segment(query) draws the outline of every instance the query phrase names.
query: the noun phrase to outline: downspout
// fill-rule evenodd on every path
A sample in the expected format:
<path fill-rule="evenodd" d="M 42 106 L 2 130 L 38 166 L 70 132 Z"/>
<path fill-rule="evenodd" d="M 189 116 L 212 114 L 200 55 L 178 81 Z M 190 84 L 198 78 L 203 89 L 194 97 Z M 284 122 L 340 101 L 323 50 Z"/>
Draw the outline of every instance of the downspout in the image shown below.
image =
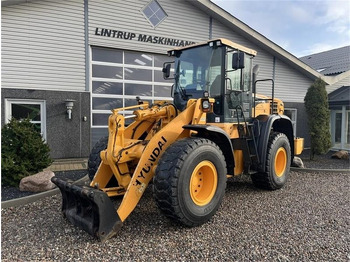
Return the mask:
<path fill-rule="evenodd" d="M 273 79 L 272 84 L 272 97 L 271 110 L 271 114 L 273 114 L 274 104 L 274 98 L 275 94 L 274 90 L 275 86 L 275 82 L 276 66 L 276 58 L 274 55 L 273 60 L 273 70 L 272 81 Z"/>
<path fill-rule="evenodd" d="M 89 91 L 90 73 L 90 61 L 89 42 L 89 21 L 88 4 L 88 0 L 84 0 L 84 31 L 85 51 L 85 91 Z"/>
<path fill-rule="evenodd" d="M 213 39 L 212 38 L 212 18 L 210 15 L 209 20 L 209 40 Z"/>
<path fill-rule="evenodd" d="M 85 58 L 85 91 L 88 92 L 90 91 L 89 84 L 90 86 L 90 61 L 89 40 L 89 21 L 88 4 L 88 0 L 84 0 L 84 38 Z M 80 122 L 79 120 L 80 126 L 80 134 L 79 139 L 80 139 L 79 143 L 80 147 L 80 156 L 81 158 L 83 154 L 82 149 L 83 145 L 82 136 L 82 107 L 82 94 L 80 94 Z M 89 143 L 91 143 L 90 139 L 89 138 Z M 90 136 L 91 138 L 91 133 Z"/>

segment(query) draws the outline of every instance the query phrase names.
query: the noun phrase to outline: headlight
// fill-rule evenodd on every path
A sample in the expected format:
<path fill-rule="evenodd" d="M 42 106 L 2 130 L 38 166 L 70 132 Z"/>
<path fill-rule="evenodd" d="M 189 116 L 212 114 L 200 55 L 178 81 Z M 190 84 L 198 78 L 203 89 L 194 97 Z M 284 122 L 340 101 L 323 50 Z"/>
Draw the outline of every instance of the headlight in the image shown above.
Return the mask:
<path fill-rule="evenodd" d="M 207 112 L 208 111 L 209 111 L 211 106 L 209 100 L 203 100 L 202 103 L 202 110 Z"/>

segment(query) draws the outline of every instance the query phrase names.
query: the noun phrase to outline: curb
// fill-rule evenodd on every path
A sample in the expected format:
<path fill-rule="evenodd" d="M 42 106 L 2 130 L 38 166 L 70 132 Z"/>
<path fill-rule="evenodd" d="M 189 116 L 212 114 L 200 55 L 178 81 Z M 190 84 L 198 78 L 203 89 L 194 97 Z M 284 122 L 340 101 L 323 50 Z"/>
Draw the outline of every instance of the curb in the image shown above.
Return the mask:
<path fill-rule="evenodd" d="M 59 188 L 56 188 L 45 192 L 43 192 L 20 198 L 13 199 L 1 202 L 1 209 L 6 208 L 15 207 L 31 203 L 43 198 L 50 196 L 52 196 L 57 194 L 60 192 Z M 82 178 L 74 182 L 74 184 L 82 182 L 86 182 L 90 180 L 88 176 L 89 175 L 87 175 Z"/>
<path fill-rule="evenodd" d="M 316 172 L 320 172 L 337 173 L 343 173 L 350 174 L 350 169 L 321 169 L 307 168 L 303 168 L 291 167 L 290 169 L 291 171 L 302 172 L 309 173 Z"/>

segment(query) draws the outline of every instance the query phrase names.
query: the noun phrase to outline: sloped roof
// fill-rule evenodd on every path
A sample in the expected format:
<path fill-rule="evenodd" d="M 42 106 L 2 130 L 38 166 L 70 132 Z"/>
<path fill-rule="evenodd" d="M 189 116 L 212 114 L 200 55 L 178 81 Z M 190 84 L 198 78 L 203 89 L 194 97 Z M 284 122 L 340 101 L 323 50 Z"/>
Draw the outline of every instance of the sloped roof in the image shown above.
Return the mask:
<path fill-rule="evenodd" d="M 343 47 L 306 56 L 299 58 L 302 61 L 307 64 L 314 69 L 324 75 L 336 75 L 344 72 L 350 70 L 350 46 Z"/>
<path fill-rule="evenodd" d="M 344 86 L 332 92 L 328 95 L 329 104 L 332 105 L 349 105 L 350 97 L 350 86 Z"/>

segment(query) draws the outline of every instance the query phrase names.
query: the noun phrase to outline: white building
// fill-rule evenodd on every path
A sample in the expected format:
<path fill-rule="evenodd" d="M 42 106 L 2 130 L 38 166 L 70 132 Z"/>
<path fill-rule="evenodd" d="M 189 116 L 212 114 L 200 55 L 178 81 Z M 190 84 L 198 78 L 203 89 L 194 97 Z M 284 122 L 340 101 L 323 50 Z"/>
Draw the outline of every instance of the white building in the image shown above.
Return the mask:
<path fill-rule="evenodd" d="M 164 62 L 169 60 L 165 52 L 173 47 L 216 38 L 225 38 L 258 51 L 254 63 L 260 65 L 259 78 L 272 78 L 275 82 L 275 96 L 285 101 L 286 113 L 292 119 L 295 129 L 295 135 L 305 137 L 308 146 L 306 119 L 303 101 L 308 88 L 314 80 L 322 75 L 271 41 L 208 0 L 123 0 L 108 1 L 68 0 L 63 1 L 45 0 L 2 0 L 2 125 L 12 117 L 24 117 L 29 115 L 40 128 L 52 151 L 52 158 L 87 157 L 91 147 L 101 136 L 107 135 L 107 119 L 112 108 L 134 104 L 136 96 L 151 101 L 170 97 L 171 83 L 163 79 L 161 71 Z M 271 92 L 270 83 L 258 85 L 258 92 L 269 96 Z M 342 76 L 337 79 L 330 77 L 325 80 L 329 85 L 345 79 L 350 76 Z M 73 101 L 70 120 L 67 112 L 67 101 Z"/>
<path fill-rule="evenodd" d="M 327 91 L 329 92 L 330 126 L 332 147 L 335 151 L 336 149 L 350 150 L 350 75 L 350 46 L 345 46 L 343 47 L 334 49 L 314 54 L 311 54 L 300 58 L 300 60 L 307 64 L 328 78 L 330 77 L 333 81 L 337 78 L 342 79 L 331 86 L 328 86 Z"/>

